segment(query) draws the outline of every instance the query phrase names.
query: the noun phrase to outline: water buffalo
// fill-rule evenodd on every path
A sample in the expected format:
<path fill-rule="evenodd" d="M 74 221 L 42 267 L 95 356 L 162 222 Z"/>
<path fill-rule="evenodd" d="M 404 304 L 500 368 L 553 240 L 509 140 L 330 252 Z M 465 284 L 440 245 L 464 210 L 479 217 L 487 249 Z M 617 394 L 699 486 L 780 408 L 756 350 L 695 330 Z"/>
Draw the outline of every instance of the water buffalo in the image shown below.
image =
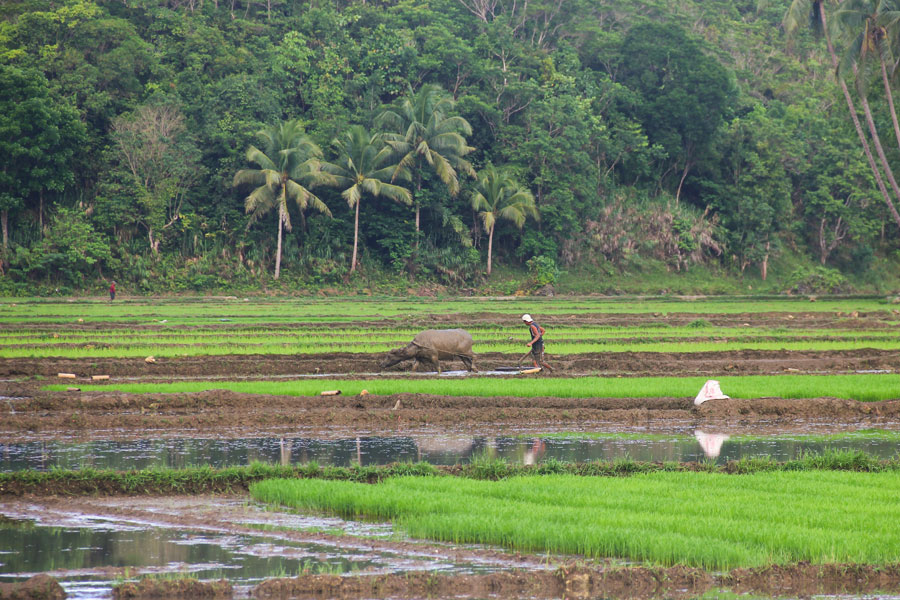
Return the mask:
<path fill-rule="evenodd" d="M 473 339 L 467 331 L 460 329 L 450 329 L 448 330 L 426 330 L 418 334 L 407 346 L 390 351 L 380 364 L 380 368 L 384 369 L 406 360 L 415 360 L 412 370 L 416 371 L 420 362 L 430 362 L 436 365 L 437 371 L 441 373 L 440 360 L 460 359 L 468 371 L 476 372 L 473 362 L 474 356 L 472 351 Z"/>

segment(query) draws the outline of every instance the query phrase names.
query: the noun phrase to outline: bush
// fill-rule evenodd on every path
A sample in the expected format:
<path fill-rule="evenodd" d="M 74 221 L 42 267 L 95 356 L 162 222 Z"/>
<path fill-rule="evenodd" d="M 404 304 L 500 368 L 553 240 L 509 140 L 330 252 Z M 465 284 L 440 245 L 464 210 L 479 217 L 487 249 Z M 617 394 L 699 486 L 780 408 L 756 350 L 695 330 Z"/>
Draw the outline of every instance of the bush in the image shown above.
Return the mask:
<path fill-rule="evenodd" d="M 805 294 L 820 293 L 824 294 L 847 293 L 853 290 L 844 276 L 837 270 L 822 266 L 817 266 L 811 269 L 802 268 L 795 271 L 789 279 L 789 291 L 794 293 Z"/>
<path fill-rule="evenodd" d="M 549 256 L 544 255 L 535 256 L 528 260 L 526 264 L 528 269 L 529 277 L 529 281 L 534 289 L 540 288 L 546 285 L 553 285 L 557 282 L 560 272 L 555 260 Z"/>

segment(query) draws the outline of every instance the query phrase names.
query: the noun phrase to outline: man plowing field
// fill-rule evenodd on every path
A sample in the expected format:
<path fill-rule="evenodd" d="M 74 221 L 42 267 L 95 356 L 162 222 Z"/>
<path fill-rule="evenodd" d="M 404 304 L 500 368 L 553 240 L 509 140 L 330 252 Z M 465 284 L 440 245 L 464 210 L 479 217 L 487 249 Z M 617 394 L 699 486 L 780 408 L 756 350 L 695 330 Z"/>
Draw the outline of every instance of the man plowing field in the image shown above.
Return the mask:
<path fill-rule="evenodd" d="M 530 314 L 523 314 L 522 319 L 528 327 L 532 339 L 525 345 L 531 348 L 531 355 L 535 367 L 541 368 L 545 368 L 552 372 L 554 370 L 544 360 L 544 346 L 542 337 L 545 332 L 544 328 L 534 321 Z"/>

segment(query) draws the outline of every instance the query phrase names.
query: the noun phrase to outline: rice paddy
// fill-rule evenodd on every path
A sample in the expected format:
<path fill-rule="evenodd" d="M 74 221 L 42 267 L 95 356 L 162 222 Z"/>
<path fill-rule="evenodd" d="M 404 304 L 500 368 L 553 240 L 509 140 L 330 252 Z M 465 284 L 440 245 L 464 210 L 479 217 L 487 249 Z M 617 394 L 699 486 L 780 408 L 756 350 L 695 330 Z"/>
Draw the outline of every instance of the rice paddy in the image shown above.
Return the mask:
<path fill-rule="evenodd" d="M 706 381 L 706 377 L 584 377 L 560 379 L 525 379 L 469 376 L 463 379 L 379 379 L 375 380 L 345 379 L 282 381 L 185 381 L 174 383 L 116 383 L 100 385 L 81 385 L 83 391 L 115 390 L 130 393 L 181 393 L 223 389 L 240 393 L 297 396 L 317 396 L 324 390 L 339 390 L 346 395 L 359 395 L 363 389 L 371 394 L 388 395 L 403 393 L 433 394 L 442 396 L 604 398 L 694 397 Z M 849 375 L 722 376 L 718 379 L 724 392 L 732 398 L 758 398 L 763 397 L 800 398 L 834 397 L 869 402 L 900 398 L 900 374 L 858 374 Z M 56 384 L 47 386 L 48 390 L 64 390 L 68 386 Z"/>
<path fill-rule="evenodd" d="M 665 565 L 681 564 L 716 569 L 809 561 L 815 563 L 836 562 L 887 563 L 900 560 L 900 529 L 884 525 L 900 521 L 900 475 L 894 473 L 811 472 L 773 473 L 733 476 L 710 473 L 675 473 L 659 472 L 623 478 L 601 479 L 569 476 L 516 477 L 499 481 L 481 481 L 412 477 L 393 478 L 376 485 L 320 480 L 268 480 L 251 485 L 251 494 L 259 500 L 300 509 L 329 511 L 345 517 L 390 520 L 410 536 L 454 543 L 495 544 L 515 551 L 623 558 Z"/>
<path fill-rule="evenodd" d="M 347 519 L 389 521 L 406 536 L 464 547 L 474 543 L 542 557 L 555 563 L 609 558 L 658 566 L 684 565 L 712 571 L 802 562 L 886 565 L 900 562 L 900 416 L 895 407 L 900 396 L 900 309 L 885 298 L 514 298 L 225 298 L 82 300 L 0 299 L 0 362 L 6 373 L 0 432 L 22 446 L 17 471 L 0 474 L 0 496 L 49 493 L 70 495 L 248 493 L 243 499 L 312 514 L 336 514 Z M 408 343 L 421 329 L 459 327 L 472 333 L 477 367 L 492 374 L 408 375 L 409 363 L 375 376 L 382 353 Z M 515 364 L 526 350 L 521 313 L 532 313 L 547 329 L 545 340 L 553 373 L 498 376 L 496 368 Z M 731 399 L 695 408 L 690 400 L 711 377 Z M 133 468 L 107 457 L 130 452 L 140 466 Z M 441 362 L 444 371 L 462 368 L 458 361 Z M 106 383 L 91 383 L 94 373 L 112 376 Z M 324 390 L 341 390 L 341 398 L 319 396 Z M 383 446 L 384 460 L 375 461 L 373 449 Z M 356 537 L 336 544 L 367 544 Z M 643 452 L 641 441 L 660 447 Z M 56 379 L 63 370 L 76 378 Z"/>
<path fill-rule="evenodd" d="M 167 324 L 158 328 L 101 327 L 94 329 L 62 329 L 58 327 L 22 328 L 0 332 L 0 357 L 132 357 L 151 354 L 158 356 L 261 354 L 285 355 L 330 352 L 355 353 L 381 353 L 407 343 L 423 328 L 367 327 L 353 329 L 333 326 L 326 328 L 299 323 L 290 326 L 252 327 L 205 327 L 197 324 L 188 328 Z M 738 350 L 850 350 L 863 348 L 896 349 L 897 327 L 892 325 L 884 329 L 864 330 L 829 328 L 815 330 L 748 327 L 671 327 L 661 324 L 655 327 L 599 327 L 555 326 L 547 339 L 554 354 L 568 354 L 610 352 L 708 352 Z M 514 353 L 521 351 L 522 327 L 476 327 L 468 328 L 475 341 L 475 352 Z"/>

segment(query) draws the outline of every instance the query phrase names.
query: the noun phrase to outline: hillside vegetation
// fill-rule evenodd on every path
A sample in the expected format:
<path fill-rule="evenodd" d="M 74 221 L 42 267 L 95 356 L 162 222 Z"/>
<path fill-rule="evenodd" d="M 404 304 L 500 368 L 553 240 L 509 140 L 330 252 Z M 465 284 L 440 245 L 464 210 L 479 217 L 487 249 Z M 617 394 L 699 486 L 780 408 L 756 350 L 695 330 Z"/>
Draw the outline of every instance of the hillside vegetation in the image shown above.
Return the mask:
<path fill-rule="evenodd" d="M 555 283 L 558 291 L 754 290 L 808 292 L 892 291 L 900 275 L 900 218 L 892 207 L 900 198 L 890 167 L 900 159 L 900 127 L 894 136 L 890 98 L 897 22 L 890 2 L 848 0 L 828 6 L 828 36 L 814 36 L 805 20 L 810 8 L 820 25 L 819 2 L 735 0 L 375 0 L 10 0 L 0 5 L 0 294 L 99 292 L 114 278 L 129 293 L 269 287 L 279 289 L 429 285 L 509 293 Z M 856 131 L 847 100 L 862 123 Z M 825 38 L 835 46 L 836 71 Z"/>

